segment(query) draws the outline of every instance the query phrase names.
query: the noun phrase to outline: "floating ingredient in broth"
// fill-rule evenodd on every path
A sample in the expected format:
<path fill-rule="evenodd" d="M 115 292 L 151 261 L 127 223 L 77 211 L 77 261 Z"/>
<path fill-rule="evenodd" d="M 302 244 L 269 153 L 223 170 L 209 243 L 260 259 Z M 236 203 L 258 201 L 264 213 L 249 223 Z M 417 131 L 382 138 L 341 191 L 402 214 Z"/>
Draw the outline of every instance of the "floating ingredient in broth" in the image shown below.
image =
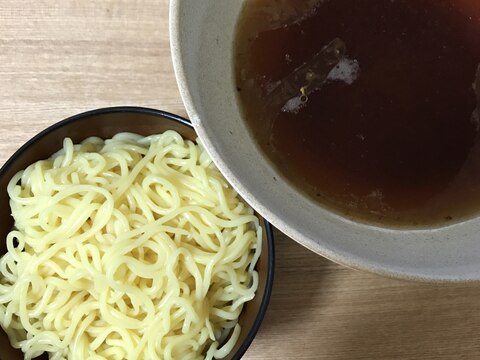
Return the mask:
<path fill-rule="evenodd" d="M 49 159 L 34 163 L 13 177 L 8 186 L 14 225 L 6 240 L 8 252 L 0 258 L 0 324 L 7 333 L 13 346 L 22 349 L 27 360 L 48 352 L 51 360 L 118 359 L 202 359 L 223 358 L 233 349 L 240 332 L 239 317 L 245 303 L 253 298 L 258 285 L 258 276 L 255 267 L 261 252 L 262 232 L 258 219 L 222 176 L 202 147 L 184 139 L 173 130 L 159 135 L 145 137 L 123 133 L 105 141 L 98 138 L 90 138 L 77 145 L 66 139 L 62 150 Z"/>
<path fill-rule="evenodd" d="M 337 64 L 330 70 L 325 78 L 317 75 L 313 80 L 310 80 L 310 75 L 314 72 L 309 72 L 306 77 L 307 85 L 300 88 L 300 94 L 288 100 L 282 108 L 281 112 L 291 112 L 297 114 L 306 104 L 308 100 L 308 95 L 318 90 L 328 81 L 340 81 L 350 85 L 355 81 L 359 74 L 360 68 L 358 61 L 349 59 L 345 57 L 339 59 Z M 312 86 L 311 82 L 314 82 L 315 86 Z"/>
<path fill-rule="evenodd" d="M 299 108 L 292 108 L 290 104 L 297 102 L 296 98 L 301 104 L 305 104 L 308 100 L 308 95 L 320 89 L 323 85 L 329 74 L 339 63 L 345 53 L 345 45 L 342 40 L 337 38 L 332 41 L 315 54 L 306 62 L 297 68 L 290 74 L 278 81 L 278 85 L 273 88 L 266 96 L 265 108 L 268 112 L 281 106 L 282 111 L 291 112 L 297 112 Z"/>
<path fill-rule="evenodd" d="M 353 84 L 359 74 L 360 70 L 360 66 L 357 60 L 353 60 L 345 57 L 340 59 L 339 63 L 332 69 L 328 75 L 326 80 L 333 81 L 341 81 L 349 85 Z"/>

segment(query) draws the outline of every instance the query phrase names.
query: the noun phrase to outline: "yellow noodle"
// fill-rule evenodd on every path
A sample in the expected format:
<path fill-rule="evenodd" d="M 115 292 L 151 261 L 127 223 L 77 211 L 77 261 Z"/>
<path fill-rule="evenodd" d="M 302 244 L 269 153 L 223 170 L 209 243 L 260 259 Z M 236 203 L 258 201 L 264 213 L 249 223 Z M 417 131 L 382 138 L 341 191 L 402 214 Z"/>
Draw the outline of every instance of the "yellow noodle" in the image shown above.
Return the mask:
<path fill-rule="evenodd" d="M 202 147 L 184 139 L 174 131 L 146 137 L 128 133 L 118 134 L 111 139 L 90 138 L 77 145 L 69 139 L 64 140 L 63 148 L 49 159 L 37 162 L 13 177 L 7 188 L 15 225 L 6 238 L 7 253 L 0 258 L 0 325 L 6 330 L 13 346 L 22 350 L 26 360 L 47 352 L 52 360 L 101 359 L 182 359 L 189 360 L 223 358 L 234 348 L 240 333 L 238 318 L 245 303 L 253 298 L 258 285 L 258 275 L 254 269 L 261 250 L 262 232 L 258 220 L 218 171 Z M 225 340 L 225 334 L 230 331 L 231 335 Z"/>

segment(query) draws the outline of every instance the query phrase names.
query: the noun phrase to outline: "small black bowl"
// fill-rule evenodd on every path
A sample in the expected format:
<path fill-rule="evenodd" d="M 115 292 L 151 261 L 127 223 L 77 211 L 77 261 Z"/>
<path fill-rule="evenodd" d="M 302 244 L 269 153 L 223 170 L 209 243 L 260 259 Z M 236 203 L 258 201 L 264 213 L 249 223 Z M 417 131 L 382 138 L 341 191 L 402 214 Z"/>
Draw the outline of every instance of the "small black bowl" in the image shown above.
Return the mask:
<path fill-rule="evenodd" d="M 7 186 L 11 178 L 19 171 L 37 161 L 48 158 L 62 147 L 64 137 L 70 137 L 74 143 L 78 143 L 90 136 L 95 136 L 106 139 L 111 137 L 120 132 L 131 132 L 146 136 L 161 133 L 167 130 L 175 130 L 185 138 L 195 140 L 197 136 L 190 122 L 182 117 L 163 111 L 138 107 L 112 107 L 90 111 L 73 116 L 57 123 L 42 131 L 30 140 L 18 150 L 14 154 L 4 165 L 0 170 L 0 208 L 5 209 L 0 219 L 0 238 L 5 239 L 7 234 L 12 228 L 13 224 L 7 191 Z M 242 330 L 236 345 L 230 354 L 224 359 L 231 360 L 241 359 L 256 335 L 267 309 L 273 285 L 274 265 L 274 244 L 272 226 L 257 214 L 263 222 L 264 238 L 261 256 L 257 265 L 257 270 L 259 274 L 259 285 L 255 298 L 246 304 L 239 319 Z M 0 359 L 19 360 L 24 358 L 21 351 L 11 347 L 5 332 L 0 331 L 0 344 L 1 354 Z M 7 251 L 5 242 L 0 242 L 0 255 Z M 39 358 L 48 359 L 46 353 Z"/>

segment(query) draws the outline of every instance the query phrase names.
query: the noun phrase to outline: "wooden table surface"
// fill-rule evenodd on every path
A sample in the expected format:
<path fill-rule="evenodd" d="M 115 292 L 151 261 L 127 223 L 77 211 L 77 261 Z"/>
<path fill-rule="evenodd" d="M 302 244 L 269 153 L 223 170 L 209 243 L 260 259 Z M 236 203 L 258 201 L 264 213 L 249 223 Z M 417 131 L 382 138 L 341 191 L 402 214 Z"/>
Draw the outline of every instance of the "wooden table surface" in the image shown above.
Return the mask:
<path fill-rule="evenodd" d="M 0 0 L 0 165 L 28 139 L 47 126 L 68 116 L 94 108 L 118 105 L 135 105 L 152 107 L 186 115 L 177 87 L 170 58 L 168 31 L 168 0 Z M 251 359 L 480 359 L 480 285 L 436 285 L 402 282 L 344 268 L 308 251 L 276 230 L 277 267 L 274 289 L 268 312 L 258 335 L 244 358 Z"/>

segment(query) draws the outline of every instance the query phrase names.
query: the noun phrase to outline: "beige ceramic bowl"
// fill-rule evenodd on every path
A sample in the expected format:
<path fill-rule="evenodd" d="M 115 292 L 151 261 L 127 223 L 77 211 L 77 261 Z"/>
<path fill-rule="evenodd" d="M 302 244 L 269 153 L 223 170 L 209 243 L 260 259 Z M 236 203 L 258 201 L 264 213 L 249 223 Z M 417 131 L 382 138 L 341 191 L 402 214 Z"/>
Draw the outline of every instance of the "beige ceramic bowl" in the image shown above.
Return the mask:
<path fill-rule="evenodd" d="M 244 1 L 240 0 L 171 0 L 170 25 L 173 60 L 179 87 L 190 118 L 197 132 L 217 165 L 228 179 L 251 205 L 279 229 L 312 251 L 345 265 L 395 277 L 428 281 L 471 281 L 480 279 L 480 218 L 446 227 L 428 230 L 394 230 L 352 222 L 321 207 L 290 186 L 258 150 L 242 119 L 235 93 L 233 67 L 233 43 L 235 26 Z"/>

